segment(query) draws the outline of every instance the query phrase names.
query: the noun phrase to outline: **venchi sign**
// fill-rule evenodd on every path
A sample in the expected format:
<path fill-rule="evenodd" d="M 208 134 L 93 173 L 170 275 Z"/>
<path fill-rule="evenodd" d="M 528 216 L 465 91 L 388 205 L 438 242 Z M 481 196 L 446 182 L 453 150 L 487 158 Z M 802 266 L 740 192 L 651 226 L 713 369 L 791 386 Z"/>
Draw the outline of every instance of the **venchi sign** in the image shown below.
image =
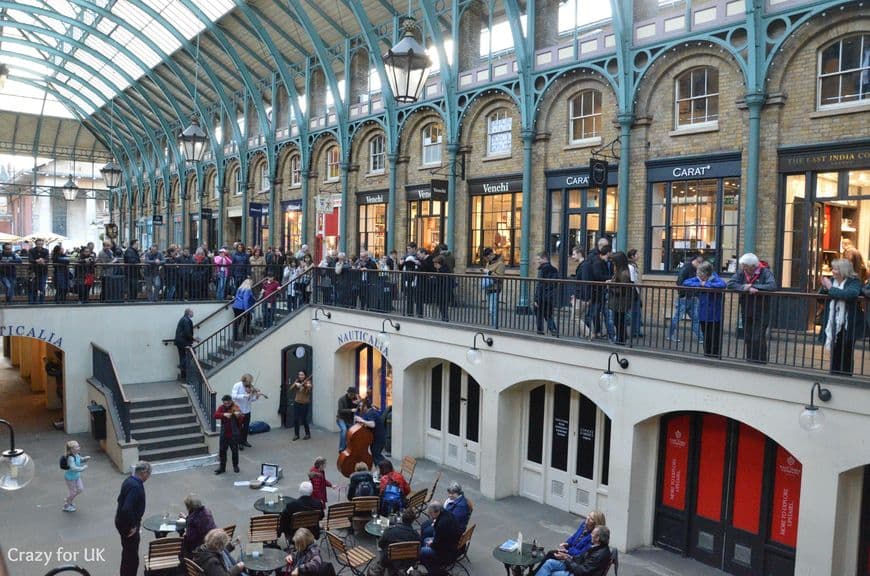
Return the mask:
<path fill-rule="evenodd" d="M 51 331 L 45 329 L 30 327 L 23 325 L 4 325 L 0 327 L 0 337 L 9 336 L 29 337 L 42 340 L 56 347 L 62 347 L 62 338 Z"/>

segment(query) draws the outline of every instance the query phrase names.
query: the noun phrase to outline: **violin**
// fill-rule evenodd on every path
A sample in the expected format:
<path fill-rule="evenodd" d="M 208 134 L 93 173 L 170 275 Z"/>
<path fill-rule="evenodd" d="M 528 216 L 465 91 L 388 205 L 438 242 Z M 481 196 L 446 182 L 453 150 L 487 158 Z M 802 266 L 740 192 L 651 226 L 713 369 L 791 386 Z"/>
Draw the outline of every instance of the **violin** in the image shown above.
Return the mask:
<path fill-rule="evenodd" d="M 346 440 L 346 449 L 340 453 L 337 462 L 337 468 L 344 476 L 349 478 L 353 473 L 357 462 L 364 462 L 370 470 L 373 464 L 373 459 L 370 448 L 374 440 L 374 435 L 371 429 L 360 423 L 356 423 L 348 429 Z M 361 411 L 362 404 L 357 408 L 357 412 Z"/>

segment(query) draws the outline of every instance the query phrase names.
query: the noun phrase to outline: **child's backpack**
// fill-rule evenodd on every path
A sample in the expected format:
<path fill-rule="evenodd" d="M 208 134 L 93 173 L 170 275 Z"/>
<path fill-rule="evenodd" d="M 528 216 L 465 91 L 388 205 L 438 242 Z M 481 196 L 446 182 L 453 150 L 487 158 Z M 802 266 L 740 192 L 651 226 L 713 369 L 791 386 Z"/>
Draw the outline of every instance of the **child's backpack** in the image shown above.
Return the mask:
<path fill-rule="evenodd" d="M 59 464 L 60 469 L 65 470 L 69 470 L 69 464 L 67 454 L 66 456 L 65 454 L 60 457 Z"/>

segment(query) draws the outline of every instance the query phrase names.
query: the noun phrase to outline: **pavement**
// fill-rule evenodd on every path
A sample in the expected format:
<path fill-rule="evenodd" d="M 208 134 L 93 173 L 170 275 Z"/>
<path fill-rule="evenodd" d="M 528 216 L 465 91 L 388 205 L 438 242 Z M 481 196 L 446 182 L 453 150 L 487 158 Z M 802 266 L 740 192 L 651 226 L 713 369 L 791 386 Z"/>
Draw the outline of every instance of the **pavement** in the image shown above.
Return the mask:
<path fill-rule="evenodd" d="M 94 576 L 116 575 L 120 560 L 120 542 L 113 523 L 117 493 L 124 478 L 88 435 L 67 435 L 50 425 L 61 414 L 45 410 L 42 394 L 33 394 L 6 360 L 0 357 L 0 418 L 10 420 L 16 429 L 16 446 L 25 449 L 36 461 L 36 477 L 26 488 L 15 492 L 0 491 L 0 543 L 10 576 L 42 576 L 51 568 L 67 562 L 79 563 Z M 245 539 L 250 516 L 258 515 L 252 504 L 263 493 L 234 485 L 236 480 L 249 480 L 258 476 L 261 463 L 274 463 L 284 467 L 284 478 L 279 484 L 280 493 L 296 496 L 299 483 L 307 479 L 307 472 L 316 456 L 337 457 L 337 434 L 313 427 L 311 440 L 291 442 L 292 432 L 283 428 L 248 438 L 253 447 L 240 452 L 240 474 L 213 475 L 213 466 L 156 474 L 146 483 L 147 503 L 146 516 L 165 513 L 176 515 L 183 510 L 183 497 L 196 492 L 213 514 L 218 527 L 236 523 L 236 534 Z M 457 480 L 475 505 L 471 523 L 477 525 L 469 552 L 471 576 L 501 576 L 506 570 L 492 555 L 493 549 L 522 530 L 526 541 L 534 539 L 548 550 L 564 540 L 582 520 L 579 516 L 517 496 L 494 501 L 480 495 L 478 481 L 465 474 L 420 459 L 413 477 L 412 488 L 431 487 L 438 472 L 442 472 L 436 496 L 443 499 L 448 484 Z M 626 576 L 721 575 L 725 573 L 679 555 L 651 547 L 620 553 L 619 575 Z M 85 491 L 75 500 L 78 510 L 71 513 L 60 510 L 67 492 L 58 463 L 66 440 L 77 439 L 82 446 L 82 454 L 93 457 L 83 475 Z M 346 480 L 328 463 L 327 476 L 335 485 L 346 485 Z M 153 534 L 143 531 L 139 557 L 145 555 Z M 344 491 L 328 490 L 330 504 L 344 499 Z M 374 549 L 375 539 L 366 535 L 358 535 L 358 543 Z M 6 433 L 0 429 L 0 447 L 6 449 Z"/>

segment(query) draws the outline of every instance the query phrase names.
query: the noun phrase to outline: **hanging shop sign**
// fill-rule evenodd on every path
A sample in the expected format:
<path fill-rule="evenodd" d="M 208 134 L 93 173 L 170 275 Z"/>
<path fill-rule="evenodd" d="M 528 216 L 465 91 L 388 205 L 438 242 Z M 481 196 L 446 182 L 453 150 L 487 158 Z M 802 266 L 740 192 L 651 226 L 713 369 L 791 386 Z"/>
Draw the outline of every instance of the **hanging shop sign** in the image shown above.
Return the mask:
<path fill-rule="evenodd" d="M 163 215 L 153 215 L 152 218 L 152 224 L 155 225 L 163 225 L 164 223 L 163 219 Z"/>
<path fill-rule="evenodd" d="M 263 217 L 269 215 L 269 204 L 265 203 L 258 203 L 251 202 L 249 205 L 249 217 Z"/>
<path fill-rule="evenodd" d="M 408 201 L 427 200 L 447 200 L 447 182 L 444 180 L 433 180 L 427 184 L 408 186 L 406 188 L 406 196 Z"/>
<path fill-rule="evenodd" d="M 547 185 L 548 189 L 553 190 L 572 188 L 590 188 L 589 167 L 585 166 L 586 167 L 549 172 L 547 176 Z M 618 182 L 618 166 L 614 165 L 609 165 L 607 175 L 607 186 L 615 186 Z"/>

